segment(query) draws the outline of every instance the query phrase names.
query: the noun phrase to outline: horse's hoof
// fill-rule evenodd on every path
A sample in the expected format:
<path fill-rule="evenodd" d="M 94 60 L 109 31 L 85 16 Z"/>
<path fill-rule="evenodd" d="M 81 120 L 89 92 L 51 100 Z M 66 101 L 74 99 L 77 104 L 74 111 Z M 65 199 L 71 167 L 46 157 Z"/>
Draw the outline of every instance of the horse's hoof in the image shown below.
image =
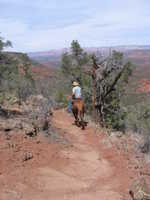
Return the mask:
<path fill-rule="evenodd" d="M 88 124 L 88 122 L 84 122 L 85 126 L 89 125 Z"/>
<path fill-rule="evenodd" d="M 85 125 L 83 123 L 81 126 L 82 131 L 83 130 L 85 130 Z"/>
<path fill-rule="evenodd" d="M 80 123 L 77 121 L 75 121 L 75 125 L 79 127 L 80 127 Z"/>

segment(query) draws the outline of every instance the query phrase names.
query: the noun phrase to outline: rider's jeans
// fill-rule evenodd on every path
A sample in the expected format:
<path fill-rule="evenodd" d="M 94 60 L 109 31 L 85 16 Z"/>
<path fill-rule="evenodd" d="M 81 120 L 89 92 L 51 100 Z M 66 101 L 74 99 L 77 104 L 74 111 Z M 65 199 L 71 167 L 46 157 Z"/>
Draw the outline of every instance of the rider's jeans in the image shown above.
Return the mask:
<path fill-rule="evenodd" d="M 69 103 L 69 111 L 72 112 L 72 100 L 70 100 Z"/>

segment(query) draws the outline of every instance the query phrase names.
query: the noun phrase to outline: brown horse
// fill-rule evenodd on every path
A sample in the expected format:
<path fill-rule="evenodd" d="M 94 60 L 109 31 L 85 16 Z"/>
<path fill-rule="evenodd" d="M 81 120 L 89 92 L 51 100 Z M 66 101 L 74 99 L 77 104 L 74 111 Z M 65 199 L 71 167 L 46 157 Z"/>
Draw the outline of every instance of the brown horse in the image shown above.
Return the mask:
<path fill-rule="evenodd" d="M 86 124 L 87 125 L 85 121 L 84 122 L 85 107 L 83 102 L 82 99 L 74 99 L 72 102 L 72 111 L 75 118 L 75 124 L 80 127 L 82 127 L 82 129 L 85 129 Z"/>

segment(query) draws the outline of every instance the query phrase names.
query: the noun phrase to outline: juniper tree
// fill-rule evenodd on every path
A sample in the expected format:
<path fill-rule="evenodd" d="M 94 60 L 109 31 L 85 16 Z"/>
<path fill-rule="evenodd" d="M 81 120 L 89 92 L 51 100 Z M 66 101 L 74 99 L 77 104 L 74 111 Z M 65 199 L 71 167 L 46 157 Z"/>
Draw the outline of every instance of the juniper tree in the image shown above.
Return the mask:
<path fill-rule="evenodd" d="M 132 75 L 133 66 L 131 62 L 124 63 L 123 60 L 123 54 L 119 52 L 113 51 L 112 55 L 107 58 L 99 64 L 98 63 L 95 56 L 92 56 L 93 66 L 92 76 L 93 80 L 94 94 L 94 105 L 97 111 L 99 116 L 99 120 L 102 125 L 111 126 L 112 128 L 119 129 L 124 129 L 124 121 L 126 114 L 126 113 L 121 104 L 121 98 L 125 91 L 125 87 L 128 82 L 129 77 Z"/>
<path fill-rule="evenodd" d="M 92 80 L 90 74 L 87 73 L 87 67 L 89 67 L 90 56 L 82 49 L 78 41 L 77 40 L 73 40 L 71 44 L 71 47 L 70 52 L 64 53 L 62 56 L 61 66 L 61 70 L 66 80 L 66 75 L 67 77 L 67 79 L 63 86 L 65 89 L 65 83 L 67 83 L 67 85 L 70 89 L 71 87 L 71 83 L 73 80 L 77 80 L 80 84 L 82 88 L 83 97 L 86 104 L 89 109 L 88 110 L 92 109 L 91 108 L 92 98 L 91 100 L 92 95 L 91 90 L 92 89 L 91 86 Z M 65 91 L 64 92 L 65 94 Z"/>

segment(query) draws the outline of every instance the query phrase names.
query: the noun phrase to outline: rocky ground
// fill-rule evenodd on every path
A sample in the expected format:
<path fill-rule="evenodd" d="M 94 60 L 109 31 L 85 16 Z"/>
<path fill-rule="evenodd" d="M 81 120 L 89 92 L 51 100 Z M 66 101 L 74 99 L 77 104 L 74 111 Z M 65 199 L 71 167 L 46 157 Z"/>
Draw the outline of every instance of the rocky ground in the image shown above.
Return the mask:
<path fill-rule="evenodd" d="M 150 167 L 149 156 L 144 156 L 139 150 L 136 144 L 135 138 L 129 134 L 125 135 L 118 133 L 109 132 L 90 123 L 84 131 L 74 125 L 72 116 L 64 110 L 56 110 L 52 112 L 44 118 L 39 116 L 39 112 L 35 108 L 37 108 L 36 99 L 32 100 L 33 104 L 31 104 L 31 99 L 26 103 L 28 110 L 27 114 L 23 114 L 25 110 L 25 105 L 18 110 L 17 114 L 9 110 L 9 116 L 14 116 L 7 119 L 1 118 L 0 123 L 0 196 L 0 200 L 59 200 L 95 200 L 99 199 L 108 200 L 131 200 L 133 195 L 138 199 L 142 199 L 145 194 L 149 194 L 150 174 Z M 31 111 L 36 111 L 36 116 L 31 115 Z M 30 128 L 26 128 L 26 124 L 30 124 Z M 49 114 L 49 105 L 46 110 Z M 12 123 L 16 124 L 11 127 Z M 47 125 L 45 127 L 45 119 Z M 37 99 L 38 103 L 40 98 Z M 18 125 L 18 120 L 20 125 Z"/>

